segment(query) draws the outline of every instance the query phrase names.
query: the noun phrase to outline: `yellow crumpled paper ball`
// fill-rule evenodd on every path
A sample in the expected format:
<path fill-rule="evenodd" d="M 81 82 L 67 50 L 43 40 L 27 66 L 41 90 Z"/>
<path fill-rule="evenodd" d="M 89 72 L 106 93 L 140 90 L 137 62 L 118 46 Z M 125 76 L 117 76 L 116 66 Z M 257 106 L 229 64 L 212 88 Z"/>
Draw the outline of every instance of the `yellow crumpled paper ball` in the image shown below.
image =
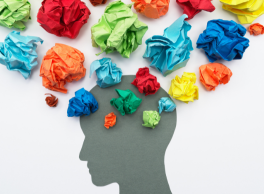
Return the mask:
<path fill-rule="evenodd" d="M 171 82 L 171 85 L 168 93 L 175 99 L 178 100 L 188 103 L 190 101 L 198 100 L 199 96 L 199 91 L 198 86 L 194 85 L 196 82 L 196 77 L 195 73 L 190 73 L 184 72 L 181 78 L 177 75 Z"/>
<path fill-rule="evenodd" d="M 264 0 L 220 0 L 223 4 L 223 9 L 224 9 L 233 13 L 237 15 L 239 20 L 241 24 L 250 24 L 256 19 L 264 13 Z"/>

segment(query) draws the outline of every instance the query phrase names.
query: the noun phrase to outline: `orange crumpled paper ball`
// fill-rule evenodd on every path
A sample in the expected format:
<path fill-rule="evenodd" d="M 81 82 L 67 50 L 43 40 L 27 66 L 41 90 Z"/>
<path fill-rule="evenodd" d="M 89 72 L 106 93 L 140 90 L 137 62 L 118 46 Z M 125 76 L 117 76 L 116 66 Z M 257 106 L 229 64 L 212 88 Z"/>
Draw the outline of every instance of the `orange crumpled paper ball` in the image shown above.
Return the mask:
<path fill-rule="evenodd" d="M 200 79 L 201 83 L 205 86 L 208 91 L 210 91 L 215 90 L 215 89 L 219 84 L 227 84 L 229 81 L 232 75 L 232 73 L 230 69 L 224 65 L 220 63 L 211 63 L 204 65 L 200 66 L 199 71 L 200 69 Z"/>
<path fill-rule="evenodd" d="M 248 29 L 248 30 L 252 36 L 252 34 L 255 36 L 262 34 L 264 34 L 264 26 L 258 23 L 257 23 L 250 25 Z"/>
<path fill-rule="evenodd" d="M 84 68 L 83 63 L 85 59 L 83 53 L 76 49 L 67 45 L 61 44 L 56 43 L 55 46 L 48 50 L 42 61 L 40 71 L 40 75 L 42 79 L 43 86 L 51 90 L 58 91 L 58 92 L 67 93 L 67 89 L 63 86 L 68 82 L 77 81 L 84 77 L 86 73 L 86 69 Z"/>
<path fill-rule="evenodd" d="M 110 113 L 109 114 L 105 116 L 105 122 L 104 126 L 108 129 L 110 128 L 108 127 L 113 127 L 116 123 L 116 115 L 112 112 Z"/>
<path fill-rule="evenodd" d="M 132 0 L 133 3 L 134 1 L 134 7 L 136 11 L 144 15 L 149 18 L 157 19 L 164 15 L 168 12 L 169 6 L 169 4 L 170 0 Z"/>

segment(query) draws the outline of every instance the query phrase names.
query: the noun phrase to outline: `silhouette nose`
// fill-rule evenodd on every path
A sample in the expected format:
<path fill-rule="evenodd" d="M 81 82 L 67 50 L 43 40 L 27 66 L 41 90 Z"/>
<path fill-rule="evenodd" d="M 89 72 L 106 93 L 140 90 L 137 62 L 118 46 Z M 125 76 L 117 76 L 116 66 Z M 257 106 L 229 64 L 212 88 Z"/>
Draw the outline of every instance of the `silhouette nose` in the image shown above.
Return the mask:
<path fill-rule="evenodd" d="M 79 159 L 82 161 L 88 161 L 85 156 L 84 151 L 84 142 L 83 145 L 79 155 Z"/>

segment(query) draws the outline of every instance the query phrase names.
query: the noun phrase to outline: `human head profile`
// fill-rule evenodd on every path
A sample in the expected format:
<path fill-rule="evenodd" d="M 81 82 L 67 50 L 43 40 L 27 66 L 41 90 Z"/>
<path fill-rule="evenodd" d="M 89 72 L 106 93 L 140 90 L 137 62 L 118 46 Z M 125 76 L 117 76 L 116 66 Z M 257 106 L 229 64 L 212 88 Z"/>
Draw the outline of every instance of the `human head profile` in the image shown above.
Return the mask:
<path fill-rule="evenodd" d="M 129 194 L 135 194 L 140 193 L 149 194 L 164 194 L 171 193 L 167 180 L 165 172 L 164 160 L 165 152 L 176 128 L 176 110 L 170 113 L 162 112 L 160 122 L 155 129 L 143 127 L 143 111 L 148 110 L 158 110 L 158 101 L 163 97 L 168 97 L 168 94 L 161 87 L 155 95 L 144 96 L 146 95 L 139 93 L 137 88 L 131 84 L 135 76 L 123 76 L 121 83 L 111 87 L 102 89 L 97 85 L 90 91 L 94 96 L 98 102 L 99 108 L 95 113 L 88 116 L 82 116 L 80 119 L 80 124 L 85 137 L 80 156 L 81 161 L 88 161 L 87 165 L 92 178 L 92 182 L 97 186 L 104 186 L 116 182 L 120 185 L 120 193 Z M 110 99 L 119 97 L 114 89 L 131 90 L 138 97 L 142 99 L 142 103 L 135 113 L 123 116 L 110 104 Z M 114 112 L 117 117 L 117 121 L 115 126 L 109 129 L 104 128 L 104 117 L 111 112 Z"/>

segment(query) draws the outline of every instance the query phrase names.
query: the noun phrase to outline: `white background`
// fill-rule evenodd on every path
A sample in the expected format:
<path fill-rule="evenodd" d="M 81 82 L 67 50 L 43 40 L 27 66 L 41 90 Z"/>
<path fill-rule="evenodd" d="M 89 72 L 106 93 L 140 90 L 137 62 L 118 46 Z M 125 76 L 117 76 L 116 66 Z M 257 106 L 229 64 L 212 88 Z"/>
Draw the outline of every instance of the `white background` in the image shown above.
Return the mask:
<path fill-rule="evenodd" d="M 103 187 L 97 187 L 93 185 L 85 162 L 79 161 L 79 153 L 81 149 L 84 137 L 79 124 L 79 118 L 67 118 L 68 100 L 74 96 L 74 92 L 82 87 L 89 91 L 96 83 L 96 76 L 89 77 L 89 65 L 95 60 L 107 56 L 103 54 L 98 57 L 94 56 L 100 50 L 92 47 L 90 29 L 92 25 L 96 23 L 103 13 L 105 5 L 93 7 L 88 0 L 84 0 L 92 13 L 87 24 L 83 26 L 79 35 L 75 40 L 58 37 L 48 33 L 38 25 L 36 15 L 41 4 L 41 0 L 31 0 L 32 8 L 31 14 L 32 20 L 26 24 L 27 28 L 21 34 L 41 37 L 45 43 L 37 48 L 39 65 L 34 69 L 30 78 L 26 80 L 17 72 L 8 71 L 5 66 L 0 65 L 0 86 L 1 90 L 0 101 L 1 105 L 0 114 L 1 118 L 0 127 L 0 194 L 45 194 L 49 193 L 64 194 L 119 194 L 119 187 L 116 183 Z M 223 61 L 234 73 L 228 85 L 221 85 L 211 92 L 206 91 L 198 78 L 197 83 L 200 90 L 200 99 L 192 103 L 186 104 L 176 100 L 178 121 L 176 131 L 166 153 L 165 161 L 167 177 L 173 194 L 264 194 L 264 156 L 263 91 L 264 57 L 263 46 L 264 36 L 253 37 L 247 33 L 246 37 L 250 39 L 250 46 L 246 51 L 242 60 L 227 62 Z M 87 69 L 87 76 L 80 81 L 66 84 L 69 93 L 65 94 L 50 91 L 43 87 L 39 72 L 41 61 L 45 54 L 56 42 L 67 44 L 76 48 L 83 52 L 86 58 L 84 65 Z M 179 70 L 165 78 L 152 68 L 151 73 L 157 76 L 162 87 L 168 91 L 171 79 L 176 75 L 181 76 L 183 72 L 195 72 L 199 79 L 199 66 L 209 63 L 203 51 L 196 48 L 196 42 L 200 33 L 205 29 L 208 20 L 215 19 L 237 20 L 236 16 L 222 10 L 219 0 L 213 0 L 216 10 L 212 13 L 202 12 L 190 21 L 192 28 L 189 34 L 193 43 L 194 51 L 191 52 L 191 58 L 185 68 Z M 143 42 L 148 38 L 157 34 L 162 35 L 164 29 L 170 25 L 181 15 L 182 11 L 174 0 L 171 0 L 169 12 L 161 18 L 156 20 L 139 15 L 139 19 L 148 24 L 149 29 L 144 37 Z M 142 58 L 145 50 L 145 44 L 143 44 L 127 59 L 123 58 L 118 54 L 107 55 L 122 69 L 124 74 L 135 74 L 140 67 L 148 66 L 149 62 Z M 51 108 L 46 105 L 44 94 L 50 92 L 59 98 L 58 108 Z M 11 30 L 0 26 L 0 41 L 2 42 Z M 264 15 L 254 21 L 264 24 Z M 130 4 L 129 0 L 124 1 Z"/>

